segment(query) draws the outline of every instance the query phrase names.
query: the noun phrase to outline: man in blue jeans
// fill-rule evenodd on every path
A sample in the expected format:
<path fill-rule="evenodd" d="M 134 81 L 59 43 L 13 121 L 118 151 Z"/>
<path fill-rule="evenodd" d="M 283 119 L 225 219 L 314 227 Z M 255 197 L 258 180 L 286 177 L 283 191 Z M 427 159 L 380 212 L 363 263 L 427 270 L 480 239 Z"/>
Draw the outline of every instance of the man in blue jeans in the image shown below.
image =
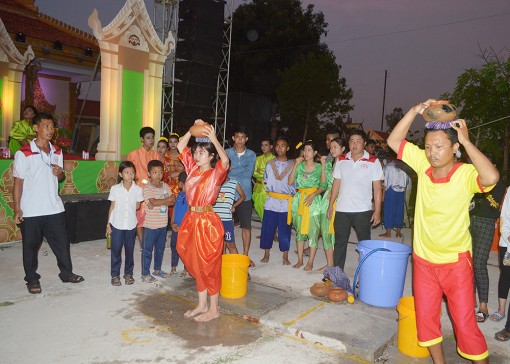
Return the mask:
<path fill-rule="evenodd" d="M 252 203 L 252 178 L 255 167 L 256 158 L 256 154 L 245 146 L 248 139 L 248 133 L 242 128 L 237 128 L 233 133 L 232 138 L 234 142 L 234 147 L 226 150 L 226 153 L 230 161 L 231 170 L 228 175 L 229 178 L 238 181 L 246 195 L 246 199 L 236 208 L 236 213 L 239 219 L 242 230 L 243 250 L 243 255 L 249 255 L 249 250 L 251 242 L 251 225 Z M 236 192 L 236 201 L 240 196 Z M 249 265 L 254 266 L 251 260 Z"/>

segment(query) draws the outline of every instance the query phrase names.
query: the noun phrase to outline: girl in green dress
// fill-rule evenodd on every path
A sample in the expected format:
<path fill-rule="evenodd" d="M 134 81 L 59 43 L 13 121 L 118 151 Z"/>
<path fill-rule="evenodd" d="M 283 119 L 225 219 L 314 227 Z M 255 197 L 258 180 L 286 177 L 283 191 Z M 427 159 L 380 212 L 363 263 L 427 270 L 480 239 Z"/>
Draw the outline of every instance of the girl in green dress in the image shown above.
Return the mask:
<path fill-rule="evenodd" d="M 303 258 L 304 242 L 308 239 L 310 247 L 310 254 L 309 261 L 304 270 L 309 271 L 312 269 L 313 260 L 316 252 L 319 233 L 319 219 L 321 203 L 322 200 L 320 194 L 325 190 L 325 178 L 321 183 L 321 175 L 322 167 L 320 163 L 316 163 L 315 158 L 317 154 L 317 148 L 313 142 L 309 141 L 303 145 L 303 156 L 295 159 L 294 167 L 289 177 L 289 184 L 291 185 L 295 183 L 297 192 L 292 201 L 292 214 L 293 224 L 296 231 L 296 238 L 298 254 L 298 262 L 292 267 L 297 268 L 303 267 Z"/>
<path fill-rule="evenodd" d="M 330 219 L 327 218 L 327 213 L 329 205 L 329 198 L 334 178 L 332 174 L 335 164 L 339 156 L 343 154 L 345 150 L 345 143 L 343 139 L 336 138 L 331 141 L 330 152 L 334 160 L 330 162 L 326 162 L 326 157 L 321 157 L 321 163 L 326 175 L 327 188 L 322 197 L 322 201 L 319 218 L 320 232 L 322 238 L 327 260 L 327 265 L 318 270 L 322 271 L 329 266 L 333 266 L 333 250 L 335 239 L 333 224 L 334 218 Z"/>
<path fill-rule="evenodd" d="M 267 163 L 271 160 L 275 158 L 273 151 L 273 141 L 269 138 L 264 138 L 261 143 L 261 149 L 263 154 L 257 157 L 256 160 L 255 167 L 253 175 L 253 179 L 255 180 L 255 184 L 253 188 L 252 198 L 255 210 L 261 221 L 263 220 L 264 205 L 267 197 L 266 186 L 264 182 L 264 178 L 265 170 Z"/>
<path fill-rule="evenodd" d="M 28 105 L 24 107 L 23 116 L 24 119 L 14 122 L 9 134 L 9 148 L 13 157 L 18 150 L 23 146 L 29 144 L 31 140 L 35 138 L 36 134 L 33 128 L 32 120 L 37 114 L 37 110 L 32 105 Z"/>

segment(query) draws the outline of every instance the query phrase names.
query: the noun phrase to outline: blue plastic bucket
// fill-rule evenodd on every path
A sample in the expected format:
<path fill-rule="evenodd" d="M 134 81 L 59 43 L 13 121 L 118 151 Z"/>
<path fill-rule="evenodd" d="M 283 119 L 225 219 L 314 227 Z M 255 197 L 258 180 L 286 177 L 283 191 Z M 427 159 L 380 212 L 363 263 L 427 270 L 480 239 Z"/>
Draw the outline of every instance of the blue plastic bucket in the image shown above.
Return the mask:
<path fill-rule="evenodd" d="M 366 255 L 367 257 L 359 268 L 359 289 L 358 296 L 364 303 L 379 307 L 396 307 L 403 293 L 408 261 L 411 252 L 411 248 L 405 244 L 382 240 L 365 240 L 359 242 L 357 249 L 359 253 L 360 263 Z M 371 254 L 370 252 L 376 249 L 387 249 L 390 251 L 377 251 Z"/>

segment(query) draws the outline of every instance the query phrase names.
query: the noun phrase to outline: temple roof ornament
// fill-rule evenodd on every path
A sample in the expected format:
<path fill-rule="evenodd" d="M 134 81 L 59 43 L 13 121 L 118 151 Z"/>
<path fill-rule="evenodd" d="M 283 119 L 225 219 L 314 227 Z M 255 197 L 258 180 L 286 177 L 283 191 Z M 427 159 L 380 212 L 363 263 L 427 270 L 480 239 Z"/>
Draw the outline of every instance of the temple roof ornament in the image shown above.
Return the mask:
<path fill-rule="evenodd" d="M 1 19 L 0 20 L 0 61 L 7 62 L 12 62 L 20 64 L 26 67 L 35 56 L 31 46 L 28 47 L 24 54 L 20 53 L 14 44 L 5 27 Z"/>
<path fill-rule="evenodd" d="M 175 45 L 175 41 L 170 31 L 167 37 L 164 44 L 160 39 L 155 30 L 148 14 L 143 0 L 128 0 L 115 18 L 108 25 L 103 28 L 98 17 L 98 13 L 96 8 L 88 18 L 88 25 L 92 28 L 94 36 L 98 39 L 99 42 L 103 41 L 110 42 L 118 37 L 118 42 L 123 46 L 140 50 L 149 51 L 149 46 L 151 51 L 161 55 L 168 56 L 171 52 Z"/>

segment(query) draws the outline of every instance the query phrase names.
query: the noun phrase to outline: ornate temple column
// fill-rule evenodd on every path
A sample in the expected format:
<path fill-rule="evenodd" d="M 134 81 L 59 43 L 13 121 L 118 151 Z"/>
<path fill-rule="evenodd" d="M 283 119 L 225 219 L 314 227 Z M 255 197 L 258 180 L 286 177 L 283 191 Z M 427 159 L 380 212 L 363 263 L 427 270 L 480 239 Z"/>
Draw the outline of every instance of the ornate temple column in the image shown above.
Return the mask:
<path fill-rule="evenodd" d="M 4 25 L 0 18 L 0 96 L 1 108 L 0 121 L 1 127 L 0 142 L 1 146 L 7 146 L 8 138 L 13 122 L 20 119 L 21 89 L 24 69 L 34 57 L 34 53 L 29 45 L 23 56 L 17 49 L 6 30 Z"/>
<path fill-rule="evenodd" d="M 101 98 L 100 121 L 100 139 L 96 159 L 103 160 L 116 160 L 123 159 L 130 151 L 140 147 L 139 129 L 144 126 L 149 126 L 155 129 L 157 137 L 160 131 L 163 65 L 174 46 L 174 40 L 170 32 L 164 44 L 162 43 L 154 29 L 144 4 L 143 0 L 128 0 L 125 5 L 111 23 L 103 28 L 99 20 L 97 10 L 90 15 L 88 22 L 98 40 L 101 53 Z"/>

